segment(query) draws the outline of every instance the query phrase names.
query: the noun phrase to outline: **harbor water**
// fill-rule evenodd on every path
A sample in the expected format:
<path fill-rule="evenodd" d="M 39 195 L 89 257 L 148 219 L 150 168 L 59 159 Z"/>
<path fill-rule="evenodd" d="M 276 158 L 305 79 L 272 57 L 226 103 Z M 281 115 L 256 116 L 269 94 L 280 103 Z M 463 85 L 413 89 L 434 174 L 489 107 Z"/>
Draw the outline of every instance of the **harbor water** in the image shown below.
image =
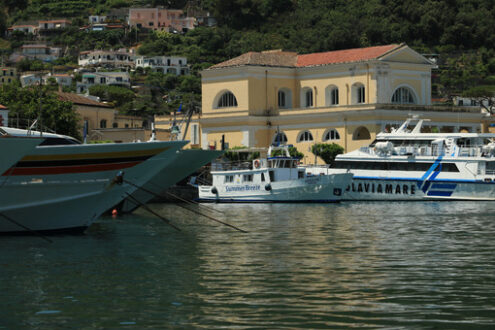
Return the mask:
<path fill-rule="evenodd" d="M 83 236 L 52 236 L 53 244 L 36 237 L 0 237 L 0 328 L 12 329 L 129 328 L 242 328 L 323 328 L 370 327 L 405 328 L 495 328 L 495 202 L 344 202 L 339 204 L 211 204 L 211 216 L 249 231 L 241 233 L 172 204 L 152 204 L 150 208 L 163 215 L 182 230 L 178 232 L 142 208 L 130 215 L 100 218 Z"/>

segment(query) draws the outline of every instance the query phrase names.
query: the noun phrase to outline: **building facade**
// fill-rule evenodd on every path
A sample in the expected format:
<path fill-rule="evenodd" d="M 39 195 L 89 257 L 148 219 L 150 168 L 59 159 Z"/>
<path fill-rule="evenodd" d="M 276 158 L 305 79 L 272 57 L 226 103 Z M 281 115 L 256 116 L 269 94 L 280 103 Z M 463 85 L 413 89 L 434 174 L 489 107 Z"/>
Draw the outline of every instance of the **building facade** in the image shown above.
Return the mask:
<path fill-rule="evenodd" d="M 1 85 L 5 83 L 10 83 L 16 80 L 17 80 L 17 69 L 14 67 L 0 67 L 0 85 Z"/>
<path fill-rule="evenodd" d="M 124 49 L 115 50 L 104 50 L 86 51 L 80 52 L 78 59 L 78 65 L 85 67 L 99 67 L 126 68 L 130 68 L 134 67 L 133 54 Z"/>
<path fill-rule="evenodd" d="M 59 58 L 61 54 L 61 48 L 54 47 L 50 47 L 44 44 L 26 44 L 21 47 L 22 55 L 23 56 L 29 59 L 34 60 L 51 61 L 55 60 Z"/>
<path fill-rule="evenodd" d="M 96 85 L 110 85 L 130 88 L 130 78 L 129 73 L 125 72 L 90 72 L 82 74 L 82 82 L 77 82 L 76 88 L 78 93 L 85 93 L 91 86 Z"/>
<path fill-rule="evenodd" d="M 176 31 L 183 32 L 194 28 L 195 19 L 192 17 L 185 17 L 183 10 L 159 8 L 129 8 L 129 26 L 154 30 L 162 30 L 171 32 Z"/>
<path fill-rule="evenodd" d="M 60 100 L 67 101 L 73 103 L 74 109 L 78 114 L 80 118 L 81 136 L 85 136 L 83 127 L 86 125 L 87 129 L 86 141 L 108 141 L 121 142 L 144 141 L 148 140 L 151 135 L 151 131 L 144 127 L 145 120 L 141 117 L 120 115 L 117 110 L 108 105 L 97 100 L 73 93 L 57 92 L 58 96 Z M 164 130 L 161 130 L 161 137 L 165 140 Z"/>
<path fill-rule="evenodd" d="M 488 125 L 486 114 L 477 108 L 431 106 L 431 68 L 435 65 L 405 44 L 381 46 L 301 55 L 284 51 L 250 52 L 202 71 L 202 115 L 191 124 L 199 124 L 201 148 L 220 148 L 222 140 L 229 147 L 239 146 L 265 148 L 274 143 L 282 142 L 292 145 L 305 154 L 305 160 L 313 161 L 314 157 L 310 151 L 314 143 L 337 143 L 347 151 L 352 151 L 373 141 L 377 133 L 393 126 L 397 127 L 413 113 L 432 120 L 429 127 L 443 131 L 465 130 L 473 132 L 485 130 Z"/>
<path fill-rule="evenodd" d="M 135 66 L 136 68 L 140 67 L 144 69 L 149 68 L 155 72 L 160 72 L 166 74 L 168 73 L 178 75 L 185 75 L 189 73 L 189 68 L 187 64 L 187 58 L 183 57 L 165 56 L 158 56 L 152 57 L 138 56 L 134 58 Z"/>
<path fill-rule="evenodd" d="M 13 25 L 7 29 L 8 33 L 11 34 L 16 31 L 22 32 L 26 34 L 31 34 L 36 35 L 38 32 L 39 27 L 34 25 Z"/>
<path fill-rule="evenodd" d="M 9 111 L 7 107 L 3 105 L 0 104 L 0 126 L 8 126 L 8 115 Z"/>

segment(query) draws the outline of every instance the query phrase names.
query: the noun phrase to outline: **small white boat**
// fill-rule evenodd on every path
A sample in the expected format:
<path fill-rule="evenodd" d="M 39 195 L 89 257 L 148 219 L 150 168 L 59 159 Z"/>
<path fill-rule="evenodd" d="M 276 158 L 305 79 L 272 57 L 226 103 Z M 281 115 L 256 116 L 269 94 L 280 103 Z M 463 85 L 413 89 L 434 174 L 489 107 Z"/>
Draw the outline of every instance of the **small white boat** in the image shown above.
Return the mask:
<path fill-rule="evenodd" d="M 350 183 L 353 175 L 348 173 L 328 175 L 313 175 L 304 168 L 298 165 L 299 159 L 289 157 L 288 149 L 284 147 L 285 155 L 255 160 L 251 162 L 236 164 L 213 164 L 211 172 L 212 180 L 212 185 L 199 185 L 199 201 L 206 202 L 326 202 L 336 202 L 340 200 L 345 189 Z M 268 155 L 270 155 L 273 148 L 269 148 Z"/>
<path fill-rule="evenodd" d="M 495 200 L 495 133 L 465 133 L 461 132 L 443 133 L 424 132 L 423 127 L 425 119 L 409 118 L 398 129 L 378 134 L 375 141 L 368 146 L 336 157 L 334 167 L 326 170 L 330 173 L 342 173 L 349 172 L 354 174 L 352 182 L 347 188 L 343 196 L 343 200 Z"/>
<path fill-rule="evenodd" d="M 0 176 L 0 233 L 17 233 L 31 230 L 39 232 L 82 231 L 104 212 L 134 192 L 137 186 L 141 186 L 163 169 L 172 157 L 187 141 L 134 143 L 74 145 L 69 137 L 66 145 L 50 145 L 50 139 L 65 139 L 61 136 L 53 136 L 43 133 L 44 145 L 35 148 Z M 58 144 L 62 141 L 51 141 Z"/>

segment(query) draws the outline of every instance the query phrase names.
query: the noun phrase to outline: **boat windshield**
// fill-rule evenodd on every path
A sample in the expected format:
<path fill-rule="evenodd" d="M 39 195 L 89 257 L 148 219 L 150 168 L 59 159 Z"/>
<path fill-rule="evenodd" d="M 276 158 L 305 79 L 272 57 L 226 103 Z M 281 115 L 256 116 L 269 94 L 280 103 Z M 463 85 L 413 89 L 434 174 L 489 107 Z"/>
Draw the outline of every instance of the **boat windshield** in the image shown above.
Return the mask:
<path fill-rule="evenodd" d="M 268 167 L 271 168 L 296 168 L 297 166 L 298 161 L 297 159 L 287 158 L 270 158 L 268 161 Z"/>

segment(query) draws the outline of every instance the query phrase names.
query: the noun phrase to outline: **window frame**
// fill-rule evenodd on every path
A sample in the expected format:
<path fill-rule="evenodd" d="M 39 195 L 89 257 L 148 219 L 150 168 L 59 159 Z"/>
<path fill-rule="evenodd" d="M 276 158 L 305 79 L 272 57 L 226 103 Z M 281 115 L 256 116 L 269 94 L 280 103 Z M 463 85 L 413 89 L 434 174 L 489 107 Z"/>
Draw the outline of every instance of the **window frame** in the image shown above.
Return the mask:
<path fill-rule="evenodd" d="M 324 133 L 322 141 L 324 142 L 329 141 L 335 141 L 340 140 L 340 135 L 338 131 L 334 128 L 330 129 L 329 129 Z M 333 138 L 332 136 L 333 134 Z M 328 135 L 328 139 L 327 137 Z"/>
<path fill-rule="evenodd" d="M 298 143 L 307 142 L 313 142 L 314 140 L 314 138 L 312 134 L 309 130 L 302 131 L 304 132 L 299 133 L 297 140 Z"/>

